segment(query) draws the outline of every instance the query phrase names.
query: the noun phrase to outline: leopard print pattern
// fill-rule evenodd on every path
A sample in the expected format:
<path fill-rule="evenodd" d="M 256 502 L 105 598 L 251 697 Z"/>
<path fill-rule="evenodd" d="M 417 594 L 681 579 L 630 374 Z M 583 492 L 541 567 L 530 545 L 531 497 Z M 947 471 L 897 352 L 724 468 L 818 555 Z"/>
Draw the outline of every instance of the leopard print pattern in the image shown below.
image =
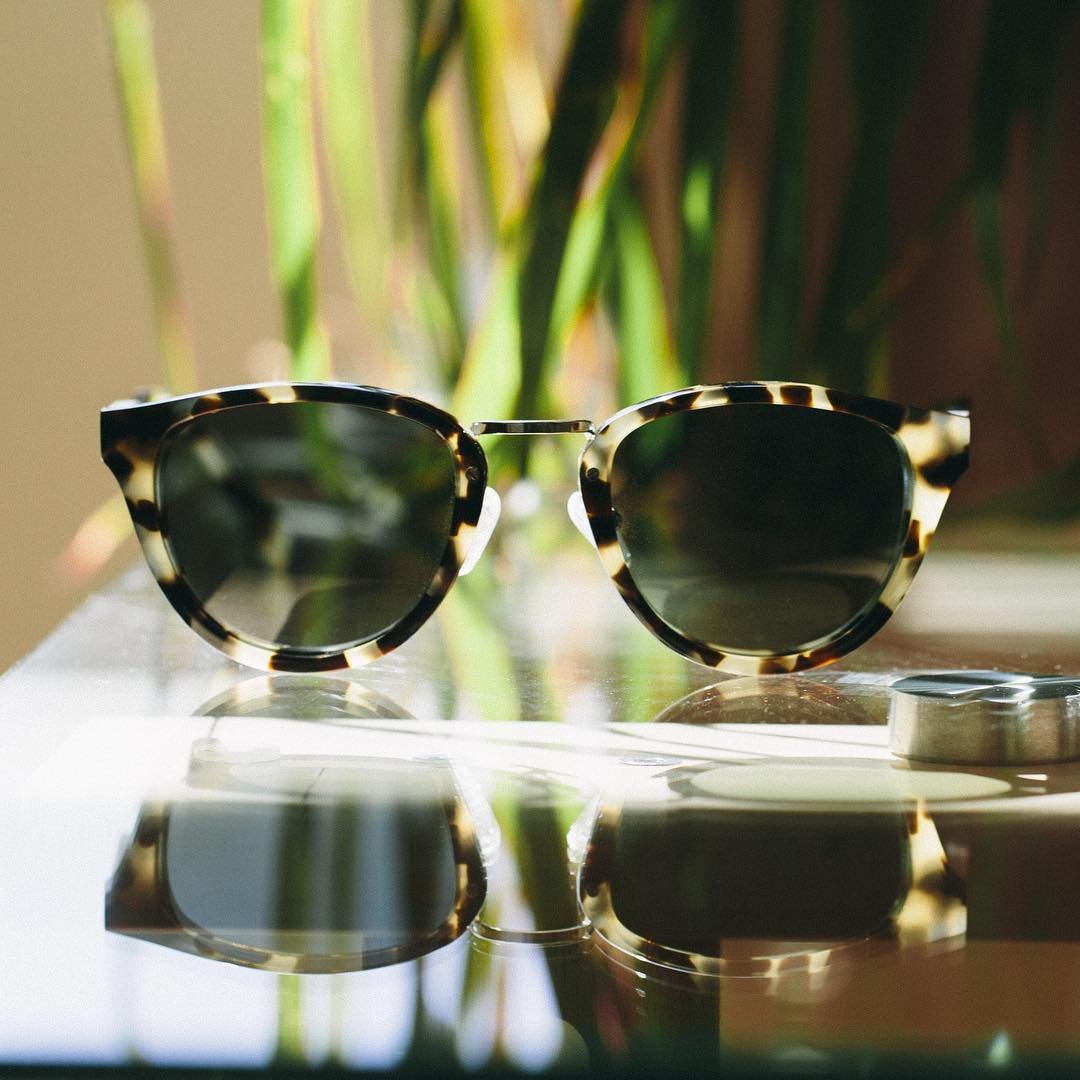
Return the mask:
<path fill-rule="evenodd" d="M 417 631 L 443 600 L 463 565 L 480 515 L 487 478 L 486 459 L 477 441 L 450 415 L 432 405 L 382 389 L 334 383 L 284 383 L 237 387 L 148 402 L 120 402 L 101 411 L 101 455 L 119 483 L 146 561 L 166 598 L 193 630 L 232 659 L 259 670 L 309 672 L 360 667 L 392 651 Z M 300 401 L 351 404 L 405 417 L 440 435 L 451 451 L 455 473 L 455 491 L 449 538 L 434 578 L 414 609 L 376 638 L 343 649 L 314 653 L 281 643 L 271 647 L 242 638 L 210 615 L 177 571 L 170 554 L 158 497 L 157 468 L 159 452 L 168 433 L 201 415 L 254 404 L 276 404 Z"/>
<path fill-rule="evenodd" d="M 454 905 L 441 925 L 428 935 L 405 944 L 362 952 L 318 953 L 275 952 L 224 939 L 187 918 L 173 896 L 169 885 L 166 855 L 170 802 L 154 802 L 143 805 L 133 838 L 123 855 L 107 891 L 105 910 L 105 929 L 199 957 L 284 974 L 319 974 L 351 972 L 402 963 L 433 952 L 459 938 L 474 921 L 486 898 L 486 872 L 474 824 L 462 798 L 448 794 L 443 804 L 449 827 L 458 880 Z"/>
<path fill-rule="evenodd" d="M 829 664 L 868 640 L 882 627 L 904 596 L 926 552 L 954 483 L 967 468 L 971 421 L 965 413 L 919 409 L 807 384 L 776 382 L 741 382 L 688 388 L 626 408 L 604 423 L 582 453 L 579 466 L 579 485 L 592 533 L 604 566 L 626 604 L 656 637 L 680 654 L 700 664 L 733 674 L 752 675 L 791 672 Z M 802 652 L 764 656 L 738 654 L 707 642 L 686 638 L 651 608 L 636 586 L 616 535 L 616 515 L 612 504 L 611 477 L 616 450 L 625 436 L 647 424 L 678 412 L 739 405 L 747 403 L 814 409 L 846 413 L 866 418 L 892 433 L 906 452 L 911 471 L 911 492 L 902 553 L 876 601 L 853 621 L 837 629 L 831 637 Z"/>

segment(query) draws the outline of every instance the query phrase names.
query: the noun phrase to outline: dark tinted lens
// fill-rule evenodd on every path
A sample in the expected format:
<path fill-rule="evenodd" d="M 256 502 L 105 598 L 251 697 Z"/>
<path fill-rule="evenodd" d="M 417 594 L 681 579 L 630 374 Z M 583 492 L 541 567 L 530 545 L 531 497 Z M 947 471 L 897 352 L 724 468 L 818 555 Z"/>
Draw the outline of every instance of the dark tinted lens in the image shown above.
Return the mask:
<path fill-rule="evenodd" d="M 908 498 L 907 462 L 896 439 L 885 429 L 859 416 L 798 407 L 742 404 L 678 413 L 655 421 L 629 434 L 618 447 L 613 463 L 612 502 L 618 517 L 617 534 L 635 584 L 653 610 L 684 636 L 736 653 L 793 654 L 836 632 L 874 603 L 901 553 Z"/>
<path fill-rule="evenodd" d="M 400 789 L 391 797 L 276 800 L 263 802 L 219 801 L 176 803 L 170 811 L 165 839 L 165 869 L 170 897 L 181 918 L 224 942 L 273 951 L 321 956 L 400 950 L 404 960 L 441 928 L 453 912 L 458 893 L 457 867 L 447 814 L 430 777 L 414 769 L 410 791 Z"/>
<path fill-rule="evenodd" d="M 450 450 L 438 434 L 406 418 L 352 405 L 313 401 L 239 407 L 196 417 L 167 438 L 157 474 L 165 537 L 176 566 L 207 612 L 229 630 L 253 642 L 321 650 L 340 648 L 376 637 L 413 609 L 433 580 L 448 542 L 454 493 L 454 468 Z"/>
<path fill-rule="evenodd" d="M 627 808 L 608 841 L 616 850 L 606 853 L 612 866 L 611 901 L 614 914 L 628 929 L 660 945 L 717 956 L 721 939 L 735 937 L 814 941 L 865 936 L 884 928 L 906 895 L 912 879 L 905 822 L 900 813 L 864 812 L 739 813 L 687 808 Z"/>

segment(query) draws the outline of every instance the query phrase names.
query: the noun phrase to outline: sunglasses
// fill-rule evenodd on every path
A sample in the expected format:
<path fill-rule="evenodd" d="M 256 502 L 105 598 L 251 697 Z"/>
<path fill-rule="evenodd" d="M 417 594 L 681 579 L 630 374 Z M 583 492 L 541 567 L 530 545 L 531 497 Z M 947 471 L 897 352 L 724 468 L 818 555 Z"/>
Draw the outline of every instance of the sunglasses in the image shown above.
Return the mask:
<path fill-rule="evenodd" d="M 246 764 L 214 764 L 212 760 L 198 764 L 183 798 L 146 803 L 106 893 L 106 929 L 201 957 L 283 973 L 328 973 L 354 971 L 401 963 L 434 952 L 460 937 L 474 921 L 486 898 L 487 878 L 478 826 L 449 763 L 373 759 L 352 764 L 334 759 L 293 757 Z"/>
<path fill-rule="evenodd" d="M 431 616 L 458 576 L 471 570 L 493 529 L 500 507 L 477 436 L 579 433 L 587 436 L 568 510 L 634 614 L 663 643 L 694 662 L 738 675 L 796 671 L 833 661 L 869 639 L 886 621 L 910 585 L 956 480 L 968 466 L 968 412 L 924 410 L 804 384 L 737 382 L 679 390 L 624 409 L 597 428 L 589 421 L 479 421 L 468 429 L 436 406 L 382 389 L 334 383 L 280 383 L 239 387 L 161 400 L 117 402 L 101 411 L 102 457 L 121 485 L 146 560 L 171 605 L 196 632 L 234 660 L 263 670 L 322 671 L 365 665 L 401 645 Z"/>

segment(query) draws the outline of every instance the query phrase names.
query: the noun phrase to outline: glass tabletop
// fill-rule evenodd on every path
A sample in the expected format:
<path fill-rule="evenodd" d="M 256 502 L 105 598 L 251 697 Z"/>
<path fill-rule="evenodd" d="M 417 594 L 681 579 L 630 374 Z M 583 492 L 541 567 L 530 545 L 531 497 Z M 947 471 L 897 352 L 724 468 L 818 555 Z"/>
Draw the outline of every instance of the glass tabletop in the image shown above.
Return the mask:
<path fill-rule="evenodd" d="M 920 762 L 889 750 L 898 678 L 946 670 L 1001 669 L 1060 676 L 1080 671 L 1080 568 L 1063 557 L 935 552 L 895 617 L 875 640 L 833 667 L 794 676 L 722 677 L 669 653 L 634 622 L 587 549 L 556 543 L 542 561 L 523 559 L 510 543 L 491 571 L 461 582 L 432 621 L 398 651 L 347 678 L 260 674 L 227 661 L 183 627 L 140 567 L 101 590 L 0 681 L 0 908 L 4 924 L 0 1063 L 15 1064 L 410 1067 L 572 1069 L 733 1061 L 779 1071 L 870 1068 L 895 1059 L 990 1067 L 1077 1063 L 1080 1053 L 1080 762 Z"/>

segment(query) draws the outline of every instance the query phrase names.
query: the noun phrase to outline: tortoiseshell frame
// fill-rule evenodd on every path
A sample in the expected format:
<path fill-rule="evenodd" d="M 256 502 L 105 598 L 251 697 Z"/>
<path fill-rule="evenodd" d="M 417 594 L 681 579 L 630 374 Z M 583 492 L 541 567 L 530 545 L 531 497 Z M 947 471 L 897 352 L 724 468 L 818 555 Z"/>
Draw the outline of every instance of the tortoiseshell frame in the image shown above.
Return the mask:
<path fill-rule="evenodd" d="M 456 867 L 457 889 L 454 904 L 443 923 L 427 936 L 402 945 L 356 953 L 307 953 L 277 952 L 229 941 L 190 921 L 175 902 L 169 887 L 166 857 L 167 833 L 171 803 L 157 802 L 144 805 L 132 841 L 123 855 L 106 895 L 105 929 L 197 956 L 278 973 L 323 974 L 357 971 L 402 963 L 433 952 L 459 938 L 474 921 L 486 897 L 486 872 L 473 820 L 461 795 L 448 795 L 444 803 Z"/>
<path fill-rule="evenodd" d="M 967 467 L 971 425 L 967 414 L 920 409 L 806 384 L 779 382 L 741 382 L 688 388 L 624 409 L 603 424 L 581 454 L 579 470 L 580 490 L 600 558 L 626 604 L 650 631 L 673 650 L 701 664 L 721 671 L 747 675 L 790 672 L 820 666 L 838 659 L 873 636 L 892 614 L 907 590 L 925 554 L 953 485 Z M 874 605 L 823 641 L 803 652 L 771 655 L 747 655 L 726 651 L 714 644 L 685 637 L 655 613 L 636 586 L 619 544 L 611 491 L 612 466 L 618 446 L 628 434 L 656 420 L 683 411 L 743 405 L 757 404 L 840 412 L 862 417 L 892 432 L 905 451 L 910 465 L 910 505 L 905 508 L 904 544 L 897 563 Z"/>
<path fill-rule="evenodd" d="M 363 666 L 391 651 L 408 639 L 434 612 L 461 570 L 481 510 L 487 478 L 486 460 L 478 442 L 447 413 L 422 401 L 377 388 L 333 383 L 278 383 L 237 387 L 149 402 L 119 402 L 101 411 L 101 448 L 103 460 L 119 481 L 145 558 L 158 584 L 176 611 L 199 635 L 233 659 L 256 669 L 313 672 Z M 376 638 L 341 650 L 314 651 L 294 648 L 284 643 L 271 647 L 243 639 L 211 616 L 174 567 L 162 528 L 163 517 L 158 500 L 157 456 L 168 433 L 198 416 L 244 406 L 287 403 L 296 401 L 337 403 L 358 406 L 408 418 L 441 436 L 451 452 L 455 474 L 454 500 L 448 542 L 432 581 L 414 608 Z"/>

